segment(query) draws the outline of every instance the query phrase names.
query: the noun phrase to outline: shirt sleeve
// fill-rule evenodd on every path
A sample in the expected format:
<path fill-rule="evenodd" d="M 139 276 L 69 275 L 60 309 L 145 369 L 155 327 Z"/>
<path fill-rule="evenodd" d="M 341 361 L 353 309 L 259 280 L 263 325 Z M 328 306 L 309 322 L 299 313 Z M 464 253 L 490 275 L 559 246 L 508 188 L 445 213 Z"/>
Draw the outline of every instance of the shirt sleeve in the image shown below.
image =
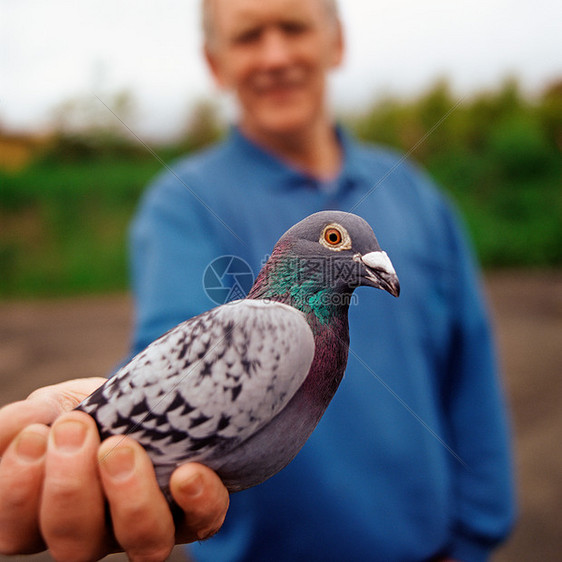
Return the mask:
<path fill-rule="evenodd" d="M 515 507 L 509 425 L 486 304 L 473 254 L 457 218 L 451 209 L 446 208 L 445 219 L 449 233 L 451 260 L 453 264 L 452 296 L 454 313 L 453 336 L 448 365 L 449 370 L 443 394 L 452 447 L 461 460 L 451 458 L 454 489 L 455 513 L 451 542 L 446 555 L 457 560 L 475 562 L 487 560 L 493 547 L 506 537 L 513 524 Z"/>
<path fill-rule="evenodd" d="M 202 209 L 196 207 L 200 204 L 175 175 L 167 174 L 148 190 L 132 223 L 130 231 L 131 279 L 135 302 L 135 316 L 132 346 L 132 352 L 137 353 L 162 334 L 179 323 L 215 305 L 206 295 L 202 281 L 202 275 L 207 265 L 215 258 L 222 255 L 218 238 L 212 231 L 213 226 Z"/>

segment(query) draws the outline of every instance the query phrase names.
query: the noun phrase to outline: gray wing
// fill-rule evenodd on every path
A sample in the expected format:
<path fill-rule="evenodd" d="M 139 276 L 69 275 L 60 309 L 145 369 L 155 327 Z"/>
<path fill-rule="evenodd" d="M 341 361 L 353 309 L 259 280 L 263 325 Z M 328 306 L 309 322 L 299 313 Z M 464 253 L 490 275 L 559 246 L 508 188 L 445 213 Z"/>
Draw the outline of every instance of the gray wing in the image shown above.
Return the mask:
<path fill-rule="evenodd" d="M 103 438 L 113 434 L 128 434 L 145 446 L 163 481 L 171 470 L 158 470 L 158 466 L 173 467 L 186 460 L 201 460 L 217 457 L 251 436 L 282 410 L 302 384 L 307 375 L 314 356 L 314 338 L 303 314 L 292 307 L 280 303 L 246 299 L 220 306 L 182 323 L 149 346 L 78 407 L 95 418 Z"/>

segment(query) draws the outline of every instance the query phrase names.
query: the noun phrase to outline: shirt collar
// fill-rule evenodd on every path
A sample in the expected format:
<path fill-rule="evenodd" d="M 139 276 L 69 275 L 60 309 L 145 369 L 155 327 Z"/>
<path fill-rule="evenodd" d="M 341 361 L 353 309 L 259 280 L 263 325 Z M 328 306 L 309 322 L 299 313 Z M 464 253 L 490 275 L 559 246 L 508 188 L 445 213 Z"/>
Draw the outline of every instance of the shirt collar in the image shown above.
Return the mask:
<path fill-rule="evenodd" d="M 290 188 L 301 188 L 320 189 L 322 181 L 285 162 L 276 155 L 246 137 L 237 126 L 231 126 L 228 141 L 236 151 L 240 152 L 243 157 L 251 160 L 253 167 L 259 167 L 271 180 L 268 184 L 273 188 L 285 189 Z M 342 168 L 338 176 L 333 181 L 337 186 L 333 193 L 339 193 L 352 189 L 362 182 L 369 181 L 363 168 L 360 156 L 360 146 L 350 134 L 340 125 L 336 125 L 335 129 L 338 140 L 342 148 L 343 159 Z"/>
<path fill-rule="evenodd" d="M 358 187 L 364 184 L 370 184 L 372 181 L 372 171 L 366 166 L 364 154 L 365 149 L 363 145 L 356 140 L 345 128 L 340 125 L 336 125 L 336 133 L 343 152 L 343 164 L 339 177 L 342 184 L 348 183 L 352 187 Z"/>

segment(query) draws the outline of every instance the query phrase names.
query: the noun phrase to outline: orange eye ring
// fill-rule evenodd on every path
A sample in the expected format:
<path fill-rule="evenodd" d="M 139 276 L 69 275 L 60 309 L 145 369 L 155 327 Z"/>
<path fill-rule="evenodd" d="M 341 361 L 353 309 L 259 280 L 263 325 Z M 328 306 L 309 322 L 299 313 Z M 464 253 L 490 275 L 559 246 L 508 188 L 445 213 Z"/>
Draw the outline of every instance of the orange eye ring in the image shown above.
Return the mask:
<path fill-rule="evenodd" d="M 341 232 L 337 228 L 332 227 L 325 229 L 324 235 L 324 239 L 329 245 L 333 246 L 337 246 L 341 243 L 343 238 Z"/>

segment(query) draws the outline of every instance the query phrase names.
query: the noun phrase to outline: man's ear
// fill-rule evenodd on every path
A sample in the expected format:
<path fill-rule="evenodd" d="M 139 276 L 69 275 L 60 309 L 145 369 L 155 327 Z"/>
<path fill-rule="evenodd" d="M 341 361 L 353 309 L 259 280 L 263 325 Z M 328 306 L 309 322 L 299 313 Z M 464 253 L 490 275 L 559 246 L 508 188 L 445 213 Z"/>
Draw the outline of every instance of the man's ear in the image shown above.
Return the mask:
<path fill-rule="evenodd" d="M 228 80 L 223 69 L 221 64 L 216 54 L 212 51 L 206 43 L 203 48 L 204 52 L 204 57 L 216 84 L 219 88 L 224 90 L 229 88 Z"/>
<path fill-rule="evenodd" d="M 332 42 L 333 40 L 332 56 L 330 62 L 331 68 L 336 68 L 340 66 L 343 60 L 344 55 L 345 51 L 345 42 L 343 28 L 341 23 L 339 19 L 338 19 L 334 27 L 333 34 Z"/>

